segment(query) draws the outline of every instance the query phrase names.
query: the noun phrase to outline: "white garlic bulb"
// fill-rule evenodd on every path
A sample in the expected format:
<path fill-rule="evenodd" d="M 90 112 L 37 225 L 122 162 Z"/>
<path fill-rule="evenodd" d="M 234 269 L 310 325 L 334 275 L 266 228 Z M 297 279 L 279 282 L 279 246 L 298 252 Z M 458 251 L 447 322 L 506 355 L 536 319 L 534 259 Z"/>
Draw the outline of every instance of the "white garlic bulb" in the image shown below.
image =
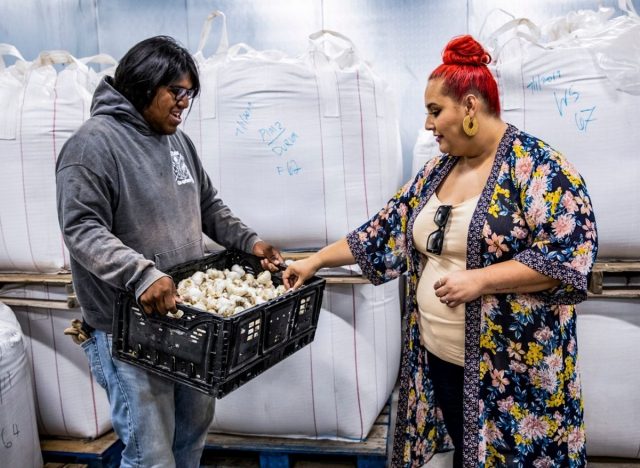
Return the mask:
<path fill-rule="evenodd" d="M 264 303 L 285 293 L 285 289 L 282 284 L 276 288 L 273 284 L 273 280 L 270 271 L 264 271 L 256 276 L 248 272 L 239 265 L 234 265 L 229 269 L 220 270 L 214 269 L 208 269 L 204 272 L 199 271 L 179 282 L 177 287 L 178 293 L 185 303 L 194 307 L 224 316 L 229 316 L 251 307 Z"/>

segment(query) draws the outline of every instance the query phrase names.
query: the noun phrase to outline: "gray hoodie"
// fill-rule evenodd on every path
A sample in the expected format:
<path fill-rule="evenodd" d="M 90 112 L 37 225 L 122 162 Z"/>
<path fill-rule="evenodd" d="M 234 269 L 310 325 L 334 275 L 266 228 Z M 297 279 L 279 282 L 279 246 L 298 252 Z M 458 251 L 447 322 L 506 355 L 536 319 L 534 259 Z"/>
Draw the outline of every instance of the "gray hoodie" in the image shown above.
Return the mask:
<path fill-rule="evenodd" d="M 182 262 L 203 257 L 203 232 L 221 245 L 249 252 L 259 239 L 256 233 L 243 224 L 217 196 L 217 192 L 204 170 L 191 140 L 180 130 L 169 136 L 155 133 L 132 104 L 111 86 L 109 77 L 99 84 L 94 94 L 90 118 L 65 143 L 57 160 L 56 175 L 58 215 L 65 242 L 70 252 L 73 283 L 86 323 L 97 329 L 111 331 L 115 298 L 119 290 L 131 291 L 138 297 L 169 268 Z"/>

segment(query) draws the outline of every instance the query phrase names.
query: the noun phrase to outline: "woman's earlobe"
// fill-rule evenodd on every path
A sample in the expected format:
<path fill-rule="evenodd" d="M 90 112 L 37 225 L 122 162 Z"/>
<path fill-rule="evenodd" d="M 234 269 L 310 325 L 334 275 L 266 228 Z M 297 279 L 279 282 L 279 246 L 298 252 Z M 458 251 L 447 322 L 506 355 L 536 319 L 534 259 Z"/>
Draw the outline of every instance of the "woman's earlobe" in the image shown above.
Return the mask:
<path fill-rule="evenodd" d="M 472 94 L 468 94 L 465 98 L 465 102 L 464 102 L 467 112 L 475 112 L 475 108 L 477 103 L 477 98 L 476 96 Z"/>

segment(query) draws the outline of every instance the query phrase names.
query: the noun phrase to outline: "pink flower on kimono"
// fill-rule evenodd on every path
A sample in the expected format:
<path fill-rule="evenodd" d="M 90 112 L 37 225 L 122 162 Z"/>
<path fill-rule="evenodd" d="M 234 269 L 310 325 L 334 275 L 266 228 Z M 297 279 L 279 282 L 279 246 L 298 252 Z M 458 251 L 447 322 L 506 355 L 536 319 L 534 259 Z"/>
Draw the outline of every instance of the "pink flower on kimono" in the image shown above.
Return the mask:
<path fill-rule="evenodd" d="M 568 438 L 568 444 L 570 453 L 577 453 L 581 451 L 584 446 L 585 442 L 585 436 L 583 432 L 580 427 L 573 427 L 569 433 Z"/>
<path fill-rule="evenodd" d="M 516 361 L 512 360 L 509 366 L 510 369 L 517 373 L 525 373 L 527 370 L 527 365 L 523 363 Z"/>
<path fill-rule="evenodd" d="M 563 363 L 562 358 L 559 354 L 555 353 L 545 356 L 544 361 L 547 367 L 550 371 L 554 373 L 558 373 L 562 368 Z"/>
<path fill-rule="evenodd" d="M 571 381 L 568 385 L 569 394 L 571 398 L 576 400 L 579 399 L 580 395 L 580 383 L 576 381 Z"/>
<path fill-rule="evenodd" d="M 493 364 L 491 360 L 491 358 L 487 352 L 483 353 L 482 361 L 486 364 L 488 370 L 492 370 L 494 369 Z"/>
<path fill-rule="evenodd" d="M 548 208 L 546 203 L 542 196 L 538 197 L 534 197 L 529 208 L 527 212 L 528 217 L 532 220 L 534 225 L 541 225 L 545 223 L 548 217 Z"/>
<path fill-rule="evenodd" d="M 485 422 L 482 429 L 482 435 L 486 440 L 488 444 L 493 444 L 494 442 L 502 440 L 503 436 L 502 432 L 498 429 L 493 421 L 490 420 Z"/>
<path fill-rule="evenodd" d="M 513 396 L 510 396 L 505 399 L 499 400 L 498 401 L 498 409 L 502 412 L 508 413 L 514 405 L 514 400 Z"/>
<path fill-rule="evenodd" d="M 548 369 L 541 370 L 539 369 L 531 369 L 529 373 L 532 380 L 538 379 L 540 387 L 552 395 L 554 393 L 557 387 L 558 383 L 556 375 L 552 370 Z"/>
<path fill-rule="evenodd" d="M 573 216 L 569 214 L 563 214 L 556 219 L 552 224 L 554 235 L 558 238 L 562 238 L 567 236 L 571 234 L 575 229 L 576 222 Z"/>
<path fill-rule="evenodd" d="M 503 243 L 504 239 L 504 236 L 493 233 L 490 239 L 484 239 L 488 245 L 488 251 L 491 253 L 495 253 L 496 257 L 500 258 L 503 252 L 507 252 L 509 250 L 507 246 Z"/>
<path fill-rule="evenodd" d="M 423 427 L 427 418 L 427 407 L 426 403 L 421 400 L 419 400 L 417 405 L 416 418 L 416 422 L 419 427 Z"/>
<path fill-rule="evenodd" d="M 559 313 L 560 325 L 565 326 L 571 319 L 573 317 L 572 306 L 566 305 L 560 305 L 559 308 Z"/>
<path fill-rule="evenodd" d="M 534 333 L 534 337 L 540 342 L 544 343 L 552 337 L 552 333 L 549 327 L 546 326 L 540 329 L 539 329 Z"/>
<path fill-rule="evenodd" d="M 561 204 L 567 212 L 572 214 L 576 212 L 579 208 L 577 203 L 572 193 L 570 192 L 565 192 L 561 199 Z"/>
<path fill-rule="evenodd" d="M 572 268 L 578 271 L 583 274 L 588 274 L 591 269 L 593 263 L 593 259 L 591 253 L 583 253 L 585 254 L 580 254 L 573 258 L 569 265 Z"/>
<path fill-rule="evenodd" d="M 510 381 L 504 375 L 504 370 L 499 370 L 495 369 L 491 371 L 492 385 L 498 388 L 501 393 L 505 392 L 506 388 L 505 385 L 509 385 Z"/>
<path fill-rule="evenodd" d="M 483 463 L 486 458 L 487 454 L 486 442 L 482 441 L 481 442 L 478 447 L 478 461 Z"/>
<path fill-rule="evenodd" d="M 408 211 L 407 205 L 403 203 L 400 203 L 398 207 L 398 211 L 401 217 L 405 217 L 407 215 Z"/>
<path fill-rule="evenodd" d="M 395 249 L 398 251 L 402 252 L 406 252 L 406 235 L 403 233 L 401 233 L 396 236 L 396 245 Z"/>
<path fill-rule="evenodd" d="M 422 438 L 415 441 L 412 450 L 413 453 L 417 454 L 424 455 L 428 450 L 427 446 L 429 441 L 424 438 Z M 412 467 L 418 468 L 422 465 L 418 465 L 415 461 L 413 462 L 412 463 Z M 417 456 L 415 457 L 411 457 L 413 458 L 417 458 Z"/>
<path fill-rule="evenodd" d="M 416 403 L 417 401 L 416 391 L 410 391 L 408 395 L 407 414 L 408 417 L 411 417 L 411 413 L 412 409 Z"/>
<path fill-rule="evenodd" d="M 522 434 L 525 438 L 534 439 L 538 439 L 546 437 L 546 434 L 549 428 L 549 424 L 545 419 L 538 418 L 534 415 L 529 414 L 522 419 L 519 423 L 518 432 Z"/>
<path fill-rule="evenodd" d="M 427 173 L 431 172 L 436 165 L 441 159 L 442 158 L 435 157 L 427 161 L 424 172 Z"/>
<path fill-rule="evenodd" d="M 551 458 L 547 456 L 543 456 L 533 461 L 533 467 L 536 468 L 553 468 L 555 464 L 554 465 L 554 461 Z"/>
<path fill-rule="evenodd" d="M 527 156 L 525 157 L 517 159 L 515 167 L 515 173 L 517 181 L 522 184 L 526 183 L 529 179 L 531 175 L 533 168 L 533 163 L 531 157 Z"/>
<path fill-rule="evenodd" d="M 544 176 L 548 176 L 551 172 L 551 168 L 549 164 L 547 163 L 538 166 L 537 171 L 544 175 Z"/>
<path fill-rule="evenodd" d="M 520 299 L 518 302 L 524 306 L 530 309 L 535 309 L 540 307 L 544 305 L 543 301 L 536 297 L 531 294 L 522 294 Z"/>
<path fill-rule="evenodd" d="M 389 211 L 390 213 L 389 207 L 386 207 L 381 210 L 380 210 L 378 214 L 381 220 L 387 220 L 389 217 Z"/>
<path fill-rule="evenodd" d="M 513 358 L 519 361 L 523 358 L 522 357 L 525 353 L 525 352 L 522 348 L 522 344 L 518 342 L 515 342 L 511 340 L 509 340 L 509 345 L 507 349 L 508 354 L 510 358 Z"/>
<path fill-rule="evenodd" d="M 424 380 L 424 373 L 422 368 L 420 368 L 416 373 L 414 380 L 414 384 L 416 392 L 421 396 L 424 392 L 423 382 Z"/>
<path fill-rule="evenodd" d="M 543 198 L 547 191 L 548 191 L 547 186 L 548 182 L 548 178 L 545 176 L 539 177 L 537 176 L 532 178 L 531 182 L 527 191 L 527 194 L 533 198 Z"/>
<path fill-rule="evenodd" d="M 483 317 L 490 316 L 492 315 L 492 310 L 497 309 L 498 301 L 495 296 L 482 296 L 481 312 Z"/>
<path fill-rule="evenodd" d="M 586 219 L 584 224 L 581 228 L 586 231 L 585 235 L 586 239 L 588 239 L 595 240 L 597 236 L 596 228 L 594 223 L 593 223 L 588 219 Z"/>
<path fill-rule="evenodd" d="M 567 349 L 568 353 L 573 355 L 575 352 L 576 343 L 575 339 L 572 338 L 569 342 L 567 346 Z"/>
<path fill-rule="evenodd" d="M 528 235 L 528 231 L 523 228 L 519 226 L 515 226 L 512 230 L 511 232 L 511 236 L 518 239 L 525 239 Z"/>
<path fill-rule="evenodd" d="M 491 235 L 492 231 L 490 226 L 488 222 L 484 222 L 486 223 L 483 226 L 482 233 L 483 237 L 487 238 Z"/>
<path fill-rule="evenodd" d="M 369 238 L 365 231 L 359 231 L 358 234 L 358 238 L 360 242 L 366 242 L 368 239 Z"/>
<path fill-rule="evenodd" d="M 380 223 L 378 219 L 375 219 L 366 229 L 366 230 L 369 234 L 370 237 L 373 238 L 377 237 L 378 232 L 381 228 Z"/>
<path fill-rule="evenodd" d="M 580 211 L 581 213 L 586 215 L 590 215 L 591 211 L 592 211 L 591 204 L 588 198 L 584 192 L 580 190 L 579 194 L 580 196 L 575 198 L 577 202 L 580 206 Z"/>
<path fill-rule="evenodd" d="M 525 226 L 526 222 L 523 214 L 521 211 L 517 211 L 513 213 L 512 212 L 512 217 L 513 223 L 518 225 L 521 226 Z"/>

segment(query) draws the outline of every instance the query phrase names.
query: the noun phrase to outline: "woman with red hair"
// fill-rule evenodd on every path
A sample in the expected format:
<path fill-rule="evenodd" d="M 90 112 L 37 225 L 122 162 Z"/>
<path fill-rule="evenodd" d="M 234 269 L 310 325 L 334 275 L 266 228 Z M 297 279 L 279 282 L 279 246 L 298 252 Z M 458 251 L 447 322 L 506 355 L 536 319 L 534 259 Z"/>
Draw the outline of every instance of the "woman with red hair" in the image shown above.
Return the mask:
<path fill-rule="evenodd" d="M 468 35 L 450 40 L 443 53 L 443 63 L 431 73 L 425 93 L 426 129 L 432 131 L 443 154 L 428 161 L 412 182 L 407 183 L 376 216 L 346 236 L 306 259 L 293 263 L 284 274 L 285 284 L 296 288 L 320 268 L 357 263 L 373 284 L 381 284 L 407 272 L 407 326 L 403 344 L 398 407 L 392 466 L 422 466 L 437 452 L 454 447 L 454 466 L 578 467 L 586 465 L 580 381 L 576 367 L 577 353 L 575 304 L 586 298 L 587 278 L 597 254 L 595 219 L 584 181 L 568 161 L 546 143 L 501 120 L 497 83 L 487 66 L 492 59 L 479 43 Z"/>

